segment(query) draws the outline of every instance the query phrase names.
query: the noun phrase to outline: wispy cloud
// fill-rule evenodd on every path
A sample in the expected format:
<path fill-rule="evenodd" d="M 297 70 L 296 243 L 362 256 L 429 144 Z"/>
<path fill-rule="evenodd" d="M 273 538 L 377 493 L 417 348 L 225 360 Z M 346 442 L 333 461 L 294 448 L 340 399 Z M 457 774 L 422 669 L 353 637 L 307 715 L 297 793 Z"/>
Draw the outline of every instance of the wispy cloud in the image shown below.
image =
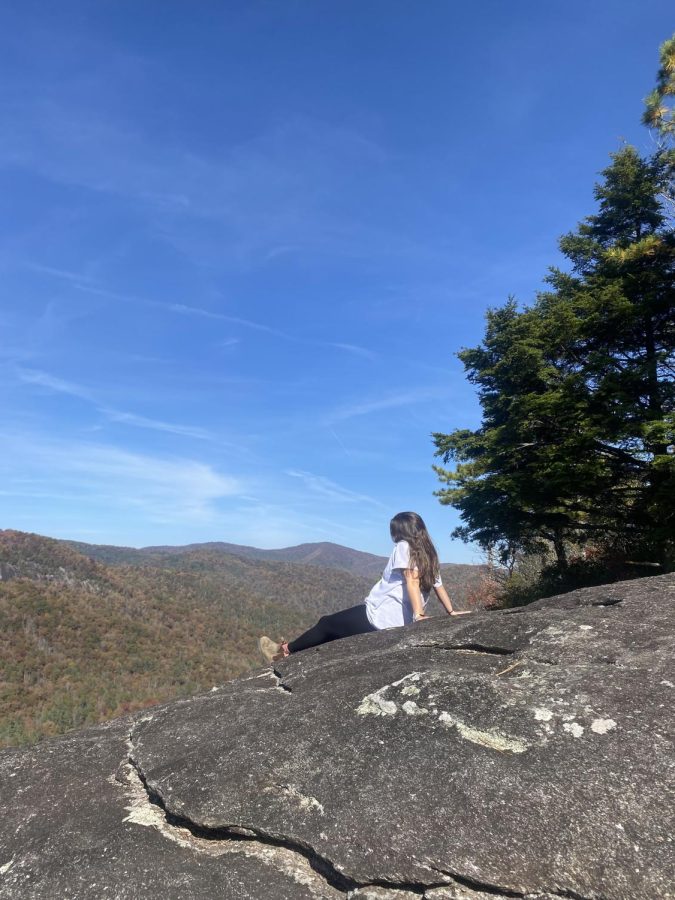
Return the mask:
<path fill-rule="evenodd" d="M 268 250 L 264 257 L 265 261 L 270 261 L 274 259 L 294 253 L 301 249 L 297 246 L 291 245 L 285 245 L 281 244 Z"/>
<path fill-rule="evenodd" d="M 373 361 L 379 358 L 375 352 L 357 345 L 336 342 L 332 342 L 327 345 Z"/>
<path fill-rule="evenodd" d="M 31 261 L 25 264 L 25 268 L 38 273 L 51 276 L 77 285 L 90 283 L 92 280 L 87 276 L 81 273 L 73 271 L 37 263 Z"/>
<path fill-rule="evenodd" d="M 191 459 L 163 457 L 130 452 L 110 445 L 51 439 L 42 436 L 8 433 L 3 436 L 3 445 L 11 450 L 0 463 L 5 488 L 15 493 L 24 491 L 29 496 L 37 491 L 56 492 L 76 502 L 104 503 L 116 508 L 136 509 L 139 514 L 157 522 L 181 522 L 210 521 L 218 516 L 218 500 L 244 493 L 244 487 L 238 478 L 221 474 L 209 465 Z M 12 459 L 21 460 L 20 477 L 16 472 Z"/>
<path fill-rule="evenodd" d="M 166 304 L 166 308 L 171 311 L 182 315 L 186 315 L 222 321 L 225 317 L 220 313 L 184 304 L 172 303 Z"/>
<path fill-rule="evenodd" d="M 173 311 L 181 314 L 192 315 L 218 320 L 231 324 L 235 324 L 250 329 L 266 333 L 287 341 L 298 341 L 299 339 L 288 333 L 248 319 L 237 317 L 182 304 L 169 304 L 168 308 Z"/>
<path fill-rule="evenodd" d="M 136 305 L 141 304 L 145 306 L 167 310 L 171 310 L 171 305 L 160 301 L 145 297 L 110 290 L 94 282 L 90 282 L 86 280 L 78 281 L 74 278 L 73 281 L 78 290 L 108 299 L 127 304 Z"/>
<path fill-rule="evenodd" d="M 351 454 L 340 437 L 338 435 L 333 428 L 329 426 L 328 430 L 347 457 L 351 457 Z"/>
<path fill-rule="evenodd" d="M 199 439 L 211 439 L 211 435 L 206 429 L 176 424 L 150 418 L 114 409 L 99 407 L 99 411 L 111 421 L 146 429 L 156 430 Z"/>
<path fill-rule="evenodd" d="M 163 541 L 183 543 L 187 540 L 213 540 L 216 534 L 225 540 L 265 547 L 289 546 L 303 541 L 332 540 L 358 547 L 379 523 L 381 504 L 366 495 L 345 488 L 328 479 L 305 471 L 291 470 L 286 474 L 302 483 L 301 491 L 277 481 L 223 473 L 213 466 L 194 459 L 133 452 L 106 443 L 54 438 L 38 432 L 23 432 L 15 428 L 0 434 L 5 453 L 0 458 L 0 496 L 13 503 L 12 524 L 56 536 L 86 538 L 94 523 L 100 541 L 139 545 Z M 346 523 L 331 512 L 346 504 L 359 507 L 359 516 Z"/>
<path fill-rule="evenodd" d="M 340 407 L 327 414 L 323 421 L 325 425 L 330 425 L 338 422 L 387 410 L 412 406 L 446 397 L 448 393 L 447 389 L 426 387 L 418 389 L 389 394 L 385 396 Z"/>
<path fill-rule="evenodd" d="M 285 474 L 293 478 L 300 479 L 309 491 L 326 499 L 333 501 L 353 503 L 366 503 L 384 508 L 384 505 L 374 498 L 364 494 L 345 488 L 325 477 L 308 472 L 299 470 L 289 469 Z"/>
<path fill-rule="evenodd" d="M 372 351 L 354 344 L 320 340 L 309 337 L 301 337 L 285 331 L 271 327 L 263 323 L 244 318 L 229 315 L 183 304 L 169 304 L 168 308 L 174 312 L 217 320 L 230 324 L 238 325 L 245 328 L 268 334 L 285 341 L 311 346 L 330 348 L 336 349 L 371 360 L 375 360 L 379 357 Z"/>
<path fill-rule="evenodd" d="M 157 235 L 195 260 L 248 265 L 251 260 L 269 262 L 289 252 L 372 255 L 375 251 L 390 256 L 398 238 L 393 234 L 370 234 L 368 249 L 362 245 L 369 227 L 363 223 L 358 228 L 332 203 L 337 187 L 369 173 L 382 179 L 388 152 L 366 134 L 324 119 L 292 114 L 248 139 L 223 146 L 216 157 L 198 153 L 189 143 L 159 142 L 143 123 L 106 115 L 92 103 L 83 102 L 81 85 L 60 81 L 56 90 L 35 96 L 27 92 L 17 97 L 12 110 L 13 127 L 0 144 L 0 162 L 32 171 L 55 182 L 118 198 L 142 213 Z M 209 223 L 210 240 L 203 236 L 203 222 Z M 111 47 L 105 57 L 116 56 Z"/>
<path fill-rule="evenodd" d="M 74 272 L 66 272 L 49 267 L 32 265 L 31 267 L 46 274 L 65 279 L 81 291 L 112 300 L 133 305 L 141 304 L 180 315 L 207 319 L 241 327 L 270 335 L 284 341 L 310 346 L 332 348 L 373 361 L 379 359 L 378 353 L 358 345 L 343 342 L 327 341 L 316 338 L 299 336 L 283 330 L 272 327 L 262 322 L 182 303 L 168 303 L 160 300 L 112 291 L 85 276 L 79 276 Z M 229 344 L 235 343 L 237 338 L 229 338 Z"/>
<path fill-rule="evenodd" d="M 62 393 L 90 401 L 92 400 L 92 395 L 87 389 L 79 385 L 51 375 L 50 374 L 39 370 L 23 368 L 17 368 L 16 373 L 22 383 L 43 387 L 55 392 Z"/>
<path fill-rule="evenodd" d="M 198 427 L 172 423 L 101 405 L 89 389 L 80 385 L 61 379 L 50 374 L 39 370 L 21 368 L 16 370 L 18 377 L 24 383 L 45 388 L 53 392 L 62 393 L 79 398 L 93 405 L 97 412 L 110 421 L 135 427 L 166 432 L 174 434 L 203 440 L 212 438 L 211 434 L 205 429 Z"/>
<path fill-rule="evenodd" d="M 236 543 L 246 543 L 258 547 L 275 548 L 292 546 L 299 543 L 325 540 L 342 543 L 351 546 L 362 546 L 364 534 L 372 534 L 379 522 L 380 512 L 374 513 L 375 521 L 371 524 L 370 518 L 359 513 L 354 522 L 343 522 L 339 516 L 332 517 L 328 514 L 317 512 L 317 506 L 322 511 L 326 500 L 317 495 L 311 503 L 301 502 L 293 506 L 287 499 L 283 502 L 254 497 L 245 497 L 227 512 L 227 532 Z M 364 522 L 368 522 L 369 526 L 362 530 Z"/>

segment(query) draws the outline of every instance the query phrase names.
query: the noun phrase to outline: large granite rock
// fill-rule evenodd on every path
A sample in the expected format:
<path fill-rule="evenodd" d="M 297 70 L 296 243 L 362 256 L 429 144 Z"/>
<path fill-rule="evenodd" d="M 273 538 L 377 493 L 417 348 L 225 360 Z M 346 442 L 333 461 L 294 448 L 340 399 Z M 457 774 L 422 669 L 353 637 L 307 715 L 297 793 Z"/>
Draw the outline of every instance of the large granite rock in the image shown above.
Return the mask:
<path fill-rule="evenodd" d="M 640 900 L 674 897 L 673 662 L 675 576 L 670 575 L 577 591 L 520 609 L 430 620 L 411 627 L 356 637 L 297 654 L 273 670 L 261 669 L 202 696 L 170 704 L 31 748 L 0 753 L 0 898 L 320 898 L 476 900 L 504 897 Z"/>

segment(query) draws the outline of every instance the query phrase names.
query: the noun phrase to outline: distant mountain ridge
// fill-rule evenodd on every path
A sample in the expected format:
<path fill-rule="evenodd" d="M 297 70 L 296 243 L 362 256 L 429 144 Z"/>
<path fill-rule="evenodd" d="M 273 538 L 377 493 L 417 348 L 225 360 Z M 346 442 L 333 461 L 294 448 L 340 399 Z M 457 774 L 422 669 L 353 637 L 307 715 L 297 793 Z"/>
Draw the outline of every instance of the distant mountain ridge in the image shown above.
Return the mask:
<path fill-rule="evenodd" d="M 308 543 L 277 549 L 261 549 L 249 546 L 220 542 L 213 542 L 205 544 L 193 544 L 184 548 L 156 547 L 144 548 L 148 551 L 179 552 L 183 550 L 208 549 L 259 560 L 295 562 L 307 565 L 340 569 L 368 577 L 382 572 L 388 558 L 329 542 Z"/>
<path fill-rule="evenodd" d="M 337 569 L 376 581 L 381 575 L 388 558 L 329 542 L 306 543 L 278 549 L 264 549 L 224 542 L 206 542 L 177 546 L 167 545 L 149 546 L 137 549 L 107 545 L 96 545 L 72 541 L 65 541 L 70 547 L 91 558 L 112 564 L 157 564 L 161 561 L 165 563 L 172 557 L 178 557 L 193 553 L 203 553 L 224 554 L 253 560 L 287 562 L 324 568 Z M 479 578 L 486 568 L 480 565 L 452 563 L 441 564 L 442 576 L 446 584 L 454 589 L 460 588 L 463 598 L 465 585 Z"/>
<path fill-rule="evenodd" d="M 382 572 L 387 558 L 356 550 L 330 542 L 310 543 L 276 549 L 265 549 L 225 542 L 206 542 L 175 546 L 171 545 L 146 546 L 138 549 L 111 545 L 99 545 L 73 541 L 64 541 L 67 545 L 90 558 L 114 564 L 119 563 L 134 564 L 197 552 L 224 554 L 255 560 L 274 562 L 291 562 L 322 567 L 339 569 L 368 577 Z"/>

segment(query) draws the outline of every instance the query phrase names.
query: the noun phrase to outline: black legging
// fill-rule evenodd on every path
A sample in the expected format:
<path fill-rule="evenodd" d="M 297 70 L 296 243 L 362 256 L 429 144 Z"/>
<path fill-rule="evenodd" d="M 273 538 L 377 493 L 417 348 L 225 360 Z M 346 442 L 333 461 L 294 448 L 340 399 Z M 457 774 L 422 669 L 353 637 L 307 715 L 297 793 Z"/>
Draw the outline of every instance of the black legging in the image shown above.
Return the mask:
<path fill-rule="evenodd" d="M 368 621 L 365 604 L 361 603 L 349 609 L 321 617 L 317 623 L 293 641 L 289 642 L 288 647 L 291 653 L 296 652 L 334 640 L 362 633 L 378 630 Z"/>

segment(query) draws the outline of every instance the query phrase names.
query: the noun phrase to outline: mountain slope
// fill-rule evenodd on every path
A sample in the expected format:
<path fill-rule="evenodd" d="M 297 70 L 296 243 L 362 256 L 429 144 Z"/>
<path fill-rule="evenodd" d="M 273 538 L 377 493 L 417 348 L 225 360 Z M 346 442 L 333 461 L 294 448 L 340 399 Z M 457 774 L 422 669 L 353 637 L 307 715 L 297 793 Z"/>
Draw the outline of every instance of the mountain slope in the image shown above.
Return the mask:
<path fill-rule="evenodd" d="M 110 566 L 76 552 L 64 542 L 13 531 L 0 532 L 0 746 L 26 742 L 178 696 L 185 696 L 232 678 L 258 662 L 255 640 L 260 633 L 292 635 L 299 633 L 323 613 L 354 604 L 364 597 L 370 583 L 344 572 L 285 563 L 270 563 L 197 553 L 187 554 L 178 570 L 139 565 Z"/>

